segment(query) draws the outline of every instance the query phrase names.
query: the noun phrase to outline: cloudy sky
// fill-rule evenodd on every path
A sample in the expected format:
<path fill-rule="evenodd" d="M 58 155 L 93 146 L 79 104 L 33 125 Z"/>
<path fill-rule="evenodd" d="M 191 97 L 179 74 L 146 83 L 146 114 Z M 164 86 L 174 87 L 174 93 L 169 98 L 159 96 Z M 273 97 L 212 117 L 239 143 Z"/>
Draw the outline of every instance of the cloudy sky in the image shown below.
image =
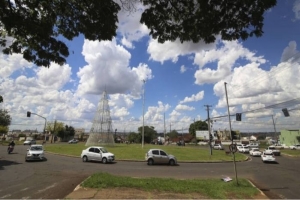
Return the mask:
<path fill-rule="evenodd" d="M 89 41 L 80 36 L 72 41 L 64 40 L 70 49 L 70 54 L 65 65 L 61 66 L 53 64 L 48 68 L 37 67 L 24 60 L 21 55 L 16 54 L 8 56 L 0 53 L 0 93 L 4 99 L 0 107 L 8 110 L 12 118 L 10 131 L 17 129 L 23 130 L 28 129 L 42 131 L 44 126 L 44 119 L 34 115 L 28 119 L 25 112 L 30 111 L 46 118 L 48 122 L 59 121 L 77 128 L 84 128 L 88 133 L 91 128 L 99 100 L 104 90 L 108 93 L 113 128 L 121 132 L 137 131 L 137 128 L 143 125 L 143 114 L 145 125 L 152 126 L 159 132 L 176 130 L 180 133 L 186 133 L 191 123 L 195 121 L 207 119 L 206 105 L 208 105 L 210 116 L 214 117 L 213 129 L 229 129 L 229 118 L 220 116 L 228 115 L 227 108 L 225 87 L 226 83 L 230 114 L 242 113 L 242 122 L 236 122 L 235 117 L 231 116 L 232 124 L 232 129 L 248 132 L 262 131 L 271 131 L 285 129 L 299 129 L 299 125 L 300 83 L 299 49 L 296 45 L 300 43 L 300 0 L 279 0 L 277 6 L 267 12 L 265 16 L 264 35 L 259 38 L 251 38 L 246 41 L 225 41 L 219 40 L 211 44 L 186 42 L 182 44 L 178 41 L 161 44 L 147 35 L 149 31 L 146 26 L 139 23 L 142 8 L 139 4 L 137 12 L 129 14 L 125 12 L 119 13 L 119 21 L 118 36 L 111 41 Z M 290 117 L 284 117 L 281 109 L 286 107 L 291 110 Z"/>

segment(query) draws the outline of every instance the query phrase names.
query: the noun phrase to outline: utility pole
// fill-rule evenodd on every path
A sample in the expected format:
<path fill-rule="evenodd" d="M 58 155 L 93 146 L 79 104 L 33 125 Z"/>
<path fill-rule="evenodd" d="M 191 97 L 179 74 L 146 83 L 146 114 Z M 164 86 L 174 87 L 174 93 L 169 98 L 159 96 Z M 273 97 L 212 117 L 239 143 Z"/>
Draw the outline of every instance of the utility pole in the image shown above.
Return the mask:
<path fill-rule="evenodd" d="M 229 129 L 231 137 L 231 144 L 233 147 L 233 138 L 231 126 L 230 112 L 229 107 L 228 97 L 226 84 L 228 83 L 224 82 L 225 90 L 226 98 L 228 113 L 229 125 Z M 235 157 L 235 153 L 234 151 L 232 152 L 233 156 L 234 168 L 236 178 L 236 182 L 238 186 L 239 185 L 237 175 L 236 162 Z"/>
<path fill-rule="evenodd" d="M 212 106 L 210 105 L 203 105 L 206 107 L 207 113 L 208 126 L 209 138 L 209 143 L 210 151 L 210 155 L 212 155 L 212 143 L 211 132 L 210 123 L 209 108 Z"/>
<path fill-rule="evenodd" d="M 142 149 L 144 146 L 144 109 L 145 95 L 145 80 L 143 80 L 143 120 L 142 135 Z"/>
<path fill-rule="evenodd" d="M 272 114 L 273 125 L 274 127 L 274 141 L 275 139 L 277 144 L 278 143 L 276 135 L 276 124 L 275 126 L 276 121 L 274 121 L 274 118 Z"/>
<path fill-rule="evenodd" d="M 165 112 L 164 115 L 164 137 L 166 143 L 166 131 L 165 118 Z"/>

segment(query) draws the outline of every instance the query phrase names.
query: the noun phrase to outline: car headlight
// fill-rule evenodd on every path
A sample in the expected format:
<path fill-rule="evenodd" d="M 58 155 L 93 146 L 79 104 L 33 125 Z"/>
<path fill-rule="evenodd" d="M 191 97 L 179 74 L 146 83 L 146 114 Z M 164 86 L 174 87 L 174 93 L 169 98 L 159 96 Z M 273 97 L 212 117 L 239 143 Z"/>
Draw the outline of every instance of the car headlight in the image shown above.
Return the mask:
<path fill-rule="evenodd" d="M 27 153 L 27 156 L 31 156 L 31 153 Z"/>

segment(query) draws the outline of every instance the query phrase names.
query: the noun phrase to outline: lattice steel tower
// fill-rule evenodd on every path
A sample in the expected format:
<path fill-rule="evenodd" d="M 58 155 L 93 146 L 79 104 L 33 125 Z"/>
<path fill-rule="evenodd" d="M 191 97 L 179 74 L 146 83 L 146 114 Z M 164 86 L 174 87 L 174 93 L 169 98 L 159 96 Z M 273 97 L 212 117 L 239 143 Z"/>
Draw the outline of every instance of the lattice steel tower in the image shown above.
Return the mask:
<path fill-rule="evenodd" d="M 106 92 L 107 91 L 104 91 L 100 100 L 98 104 L 98 107 L 94 118 L 89 137 L 85 145 L 85 146 L 100 145 L 98 144 L 107 145 L 114 145 L 114 139 L 112 127 L 112 121 L 110 115 L 110 109 L 108 103 L 108 98 Z"/>

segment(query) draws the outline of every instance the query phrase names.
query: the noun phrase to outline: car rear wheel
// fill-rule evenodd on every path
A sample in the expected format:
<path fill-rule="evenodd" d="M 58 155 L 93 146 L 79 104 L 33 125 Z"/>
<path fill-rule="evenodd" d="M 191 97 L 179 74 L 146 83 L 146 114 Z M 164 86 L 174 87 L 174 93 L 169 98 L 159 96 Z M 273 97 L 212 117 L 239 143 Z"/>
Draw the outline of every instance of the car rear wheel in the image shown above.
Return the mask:
<path fill-rule="evenodd" d="M 175 162 L 172 158 L 169 162 L 170 165 L 173 166 L 175 165 Z"/>
<path fill-rule="evenodd" d="M 82 160 L 84 161 L 82 162 L 87 162 L 88 161 L 88 157 L 87 156 L 83 156 Z"/>
<path fill-rule="evenodd" d="M 148 161 L 148 165 L 153 165 L 154 164 L 154 160 L 153 159 L 149 159 Z"/>
<path fill-rule="evenodd" d="M 102 161 L 103 164 L 106 164 L 107 162 L 107 158 L 103 158 Z"/>

